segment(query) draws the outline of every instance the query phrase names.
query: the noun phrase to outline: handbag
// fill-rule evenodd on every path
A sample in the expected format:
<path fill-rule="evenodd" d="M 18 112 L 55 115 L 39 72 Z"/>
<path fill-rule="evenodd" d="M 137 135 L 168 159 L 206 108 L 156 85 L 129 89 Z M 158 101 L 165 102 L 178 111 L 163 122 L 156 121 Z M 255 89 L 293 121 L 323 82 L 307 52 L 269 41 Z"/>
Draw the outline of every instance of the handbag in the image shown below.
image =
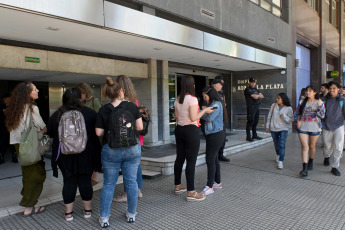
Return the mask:
<path fill-rule="evenodd" d="M 38 149 L 41 156 L 43 156 L 46 152 L 50 150 L 52 145 L 52 142 L 49 136 L 49 135 L 43 133 L 43 130 L 39 130 L 41 131 L 38 131 Z"/>
<path fill-rule="evenodd" d="M 41 160 L 41 156 L 39 152 L 38 145 L 38 134 L 33 122 L 32 114 L 30 111 L 30 122 L 29 127 L 25 128 L 22 134 L 20 142 L 18 159 L 19 163 L 23 166 L 27 166 L 32 165 L 40 161 Z M 29 111 L 29 107 L 28 110 L 27 115 L 25 121 L 25 125 L 27 124 L 27 120 Z"/>

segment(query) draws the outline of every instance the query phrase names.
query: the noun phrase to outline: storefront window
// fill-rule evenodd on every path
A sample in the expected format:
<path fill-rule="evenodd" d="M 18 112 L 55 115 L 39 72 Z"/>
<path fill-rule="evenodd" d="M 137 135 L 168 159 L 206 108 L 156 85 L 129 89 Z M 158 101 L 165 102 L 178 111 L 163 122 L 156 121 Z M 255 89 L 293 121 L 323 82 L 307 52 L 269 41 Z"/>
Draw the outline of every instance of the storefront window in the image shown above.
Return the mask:
<path fill-rule="evenodd" d="M 250 1 L 256 3 L 254 4 L 259 4 L 259 0 L 250 0 Z"/>
<path fill-rule="evenodd" d="M 271 5 L 267 2 L 265 0 L 261 0 L 261 2 L 260 6 L 265 9 L 269 11 L 271 11 Z"/>
<path fill-rule="evenodd" d="M 272 0 L 272 3 L 279 7 L 281 7 L 281 0 Z"/>
<path fill-rule="evenodd" d="M 272 13 L 277 16 L 280 17 L 281 15 L 281 10 L 279 8 L 273 7 Z"/>

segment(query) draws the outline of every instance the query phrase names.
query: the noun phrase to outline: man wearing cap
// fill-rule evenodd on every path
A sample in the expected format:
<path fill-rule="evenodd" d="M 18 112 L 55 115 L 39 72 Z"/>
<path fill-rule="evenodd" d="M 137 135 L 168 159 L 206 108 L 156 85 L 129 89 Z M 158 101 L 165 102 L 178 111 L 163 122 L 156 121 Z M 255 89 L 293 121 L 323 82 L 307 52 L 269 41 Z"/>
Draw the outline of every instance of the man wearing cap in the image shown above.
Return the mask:
<path fill-rule="evenodd" d="M 254 78 L 250 78 L 248 87 L 244 90 L 244 94 L 246 99 L 247 111 L 247 119 L 246 132 L 247 136 L 246 140 L 251 142 L 255 140 L 253 139 L 259 139 L 257 140 L 263 139 L 257 135 L 256 128 L 257 125 L 259 120 L 259 105 L 261 104 L 260 99 L 264 98 L 264 97 L 255 86 L 256 86 L 256 79 Z M 251 137 L 250 130 L 252 130 L 252 135 Z"/>
<path fill-rule="evenodd" d="M 224 83 L 223 76 L 217 76 L 213 82 L 212 85 L 217 91 L 223 100 L 226 106 L 225 96 L 224 93 L 222 89 L 224 85 Z M 230 162 L 230 159 L 226 158 L 224 155 L 224 150 L 226 139 L 225 137 L 222 145 L 219 150 L 218 155 L 218 157 L 219 161 Z M 223 130 L 225 134 L 226 137 L 226 131 L 225 124 Z"/>

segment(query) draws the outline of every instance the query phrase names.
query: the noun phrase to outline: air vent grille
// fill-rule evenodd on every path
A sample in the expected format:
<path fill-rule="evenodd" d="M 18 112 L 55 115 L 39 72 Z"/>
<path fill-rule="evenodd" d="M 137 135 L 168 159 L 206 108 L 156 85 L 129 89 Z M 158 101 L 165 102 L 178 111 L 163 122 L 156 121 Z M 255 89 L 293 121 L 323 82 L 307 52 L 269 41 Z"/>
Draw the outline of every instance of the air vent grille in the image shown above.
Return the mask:
<path fill-rule="evenodd" d="M 212 12 L 202 8 L 201 7 L 200 11 L 203 16 L 206 16 L 210 18 L 215 19 L 215 14 Z"/>

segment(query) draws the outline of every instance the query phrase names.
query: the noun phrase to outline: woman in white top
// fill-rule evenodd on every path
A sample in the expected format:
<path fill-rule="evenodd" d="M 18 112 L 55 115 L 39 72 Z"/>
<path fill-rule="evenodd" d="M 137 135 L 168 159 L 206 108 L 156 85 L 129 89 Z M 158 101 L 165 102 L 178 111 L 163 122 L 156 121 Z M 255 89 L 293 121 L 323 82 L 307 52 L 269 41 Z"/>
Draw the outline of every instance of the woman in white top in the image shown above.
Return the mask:
<path fill-rule="evenodd" d="M 194 186 L 195 166 L 200 145 L 200 127 L 199 119 L 206 113 L 212 113 L 212 107 L 208 107 L 199 112 L 199 107 L 197 98 L 195 96 L 195 85 L 194 78 L 191 76 L 181 78 L 181 92 L 174 104 L 175 108 L 175 113 L 177 124 L 175 129 L 176 147 L 176 152 L 177 154 L 174 167 L 175 185 L 175 193 L 180 194 L 187 191 L 187 201 L 201 201 L 205 199 L 204 195 L 195 191 Z M 187 162 L 185 172 L 187 184 L 187 187 L 181 184 L 181 177 L 183 165 L 186 159 Z"/>
<path fill-rule="evenodd" d="M 6 111 L 6 125 L 10 133 L 10 144 L 14 144 L 18 154 L 19 152 L 19 144 L 21 139 L 21 135 L 24 130 L 30 124 L 30 119 L 26 119 L 27 114 L 31 113 L 34 125 L 38 131 L 42 130 L 46 133 L 46 126 L 40 115 L 39 110 L 34 101 L 38 98 L 38 90 L 35 85 L 30 82 L 22 82 L 17 85 L 13 91 Z M 42 157 L 42 160 L 32 165 L 26 166 L 22 166 L 23 186 L 21 193 L 23 197 L 19 205 L 20 205 L 26 208 L 22 214 L 25 217 L 43 212 L 46 208 L 42 207 L 34 207 L 38 201 L 38 199 L 43 189 L 43 184 L 46 178 L 45 164 Z"/>
<path fill-rule="evenodd" d="M 288 96 L 284 93 L 280 93 L 277 97 L 277 102 L 272 104 L 271 108 L 269 112 L 267 121 L 266 126 L 266 131 L 267 133 L 271 132 L 271 135 L 274 142 L 276 153 L 276 160 L 278 169 L 283 169 L 283 163 L 285 155 L 285 146 L 289 128 L 291 128 L 291 124 L 294 120 L 293 115 L 293 110 L 292 110 Z"/>

